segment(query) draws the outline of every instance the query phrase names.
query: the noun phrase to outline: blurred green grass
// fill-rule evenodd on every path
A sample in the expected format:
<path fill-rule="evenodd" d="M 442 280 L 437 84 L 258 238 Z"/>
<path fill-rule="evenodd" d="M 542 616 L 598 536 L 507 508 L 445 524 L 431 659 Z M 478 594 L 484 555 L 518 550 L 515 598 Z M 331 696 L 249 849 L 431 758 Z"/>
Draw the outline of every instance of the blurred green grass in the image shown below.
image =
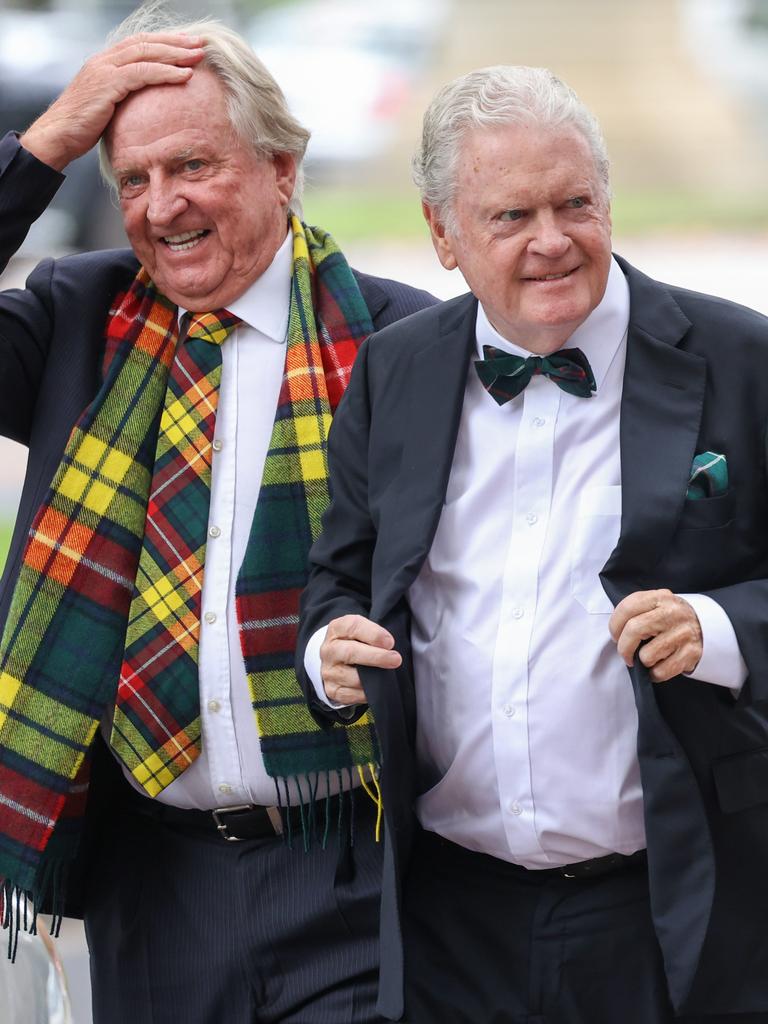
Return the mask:
<path fill-rule="evenodd" d="M 703 232 L 754 233 L 768 230 L 768 195 L 725 193 L 708 193 L 696 194 L 671 191 L 623 192 L 615 195 L 612 206 L 614 234 L 640 236 L 658 232 L 687 234 Z M 428 236 L 416 190 L 399 192 L 370 188 L 333 188 L 320 186 L 308 189 L 304 203 L 307 222 L 327 227 L 340 244 L 369 240 L 426 241 Z"/>
<path fill-rule="evenodd" d="M 13 526 L 13 520 L 0 520 L 0 572 L 4 565 L 10 543 Z"/>

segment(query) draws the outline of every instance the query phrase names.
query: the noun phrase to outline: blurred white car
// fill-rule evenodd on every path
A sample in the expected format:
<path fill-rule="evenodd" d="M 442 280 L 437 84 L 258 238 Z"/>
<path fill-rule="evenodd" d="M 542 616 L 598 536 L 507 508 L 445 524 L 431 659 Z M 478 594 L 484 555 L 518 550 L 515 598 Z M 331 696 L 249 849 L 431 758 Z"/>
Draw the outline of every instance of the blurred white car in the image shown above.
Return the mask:
<path fill-rule="evenodd" d="M 249 42 L 278 81 L 294 114 L 313 133 L 306 157 L 315 165 L 355 162 L 374 158 L 390 144 L 403 110 L 412 95 L 414 85 L 428 64 L 444 24 L 449 0 L 390 0 L 384 3 L 361 0 L 305 0 L 263 13 L 251 22 L 246 33 Z"/>

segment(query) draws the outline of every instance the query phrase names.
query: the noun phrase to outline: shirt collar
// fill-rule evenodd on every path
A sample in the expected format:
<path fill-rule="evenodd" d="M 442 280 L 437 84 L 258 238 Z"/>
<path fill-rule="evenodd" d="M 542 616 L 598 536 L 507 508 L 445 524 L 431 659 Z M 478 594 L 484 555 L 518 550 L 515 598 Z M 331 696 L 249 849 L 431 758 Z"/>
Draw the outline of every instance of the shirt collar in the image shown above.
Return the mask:
<path fill-rule="evenodd" d="M 293 234 L 289 229 L 285 238 L 270 264 L 257 280 L 253 282 L 245 292 L 227 306 L 229 311 L 251 327 L 278 343 L 286 343 L 290 304 L 290 292 L 293 267 Z M 179 319 L 187 311 L 179 307 Z"/>
<path fill-rule="evenodd" d="M 605 292 L 601 301 L 584 321 L 567 340 L 562 347 L 579 348 L 588 357 L 598 388 L 602 382 L 613 359 L 627 332 L 629 321 L 630 308 L 628 283 L 616 260 L 612 258 Z M 531 355 L 529 351 L 503 338 L 490 323 L 482 306 L 478 304 L 476 327 L 477 350 L 480 358 L 484 358 L 483 345 L 488 344 L 523 357 Z"/>

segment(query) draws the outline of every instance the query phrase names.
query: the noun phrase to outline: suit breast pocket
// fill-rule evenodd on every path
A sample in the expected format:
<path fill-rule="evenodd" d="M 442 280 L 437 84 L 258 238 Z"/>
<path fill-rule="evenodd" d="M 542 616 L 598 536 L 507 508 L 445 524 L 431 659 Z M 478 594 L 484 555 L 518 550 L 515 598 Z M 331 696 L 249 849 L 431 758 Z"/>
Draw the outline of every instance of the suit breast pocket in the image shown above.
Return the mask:
<path fill-rule="evenodd" d="M 705 530 L 718 529 L 728 525 L 733 520 L 735 503 L 735 492 L 731 489 L 725 493 L 714 497 L 695 499 L 686 499 L 678 526 L 679 530 Z"/>
<path fill-rule="evenodd" d="M 712 769 L 720 808 L 726 813 L 736 813 L 756 805 L 768 802 L 768 749 L 764 747 L 719 758 L 713 762 Z"/>
<path fill-rule="evenodd" d="M 571 594 L 587 612 L 594 614 L 610 614 L 613 610 L 613 605 L 603 589 L 599 574 L 617 543 L 619 538 L 621 522 L 621 485 L 605 485 L 585 488 L 580 496 L 571 538 Z"/>

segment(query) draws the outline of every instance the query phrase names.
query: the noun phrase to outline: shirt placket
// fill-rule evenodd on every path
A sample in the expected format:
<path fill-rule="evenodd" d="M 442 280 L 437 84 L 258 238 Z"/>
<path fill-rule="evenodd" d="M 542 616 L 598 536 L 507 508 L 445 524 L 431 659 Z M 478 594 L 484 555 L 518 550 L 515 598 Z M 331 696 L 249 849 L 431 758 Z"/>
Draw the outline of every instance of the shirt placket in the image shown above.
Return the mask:
<path fill-rule="evenodd" d="M 237 398 L 238 360 L 237 332 L 228 340 L 222 372 L 222 384 L 214 439 L 212 500 L 210 506 L 203 582 L 200 663 L 200 692 L 203 745 L 207 755 L 210 784 L 215 802 L 223 804 L 246 801 L 247 797 L 240 769 L 230 690 L 230 658 L 227 619 L 229 584 L 232 568 L 232 541 L 235 511 Z"/>
<path fill-rule="evenodd" d="M 514 494 L 510 533 L 504 565 L 501 604 L 492 671 L 492 711 L 494 754 L 504 830 L 512 858 L 541 853 L 535 826 L 535 807 L 532 789 L 528 720 L 529 652 L 537 608 L 539 572 L 552 503 L 554 439 L 561 394 L 560 389 L 547 378 L 533 378 L 523 394 L 523 408 L 514 456 Z"/>

